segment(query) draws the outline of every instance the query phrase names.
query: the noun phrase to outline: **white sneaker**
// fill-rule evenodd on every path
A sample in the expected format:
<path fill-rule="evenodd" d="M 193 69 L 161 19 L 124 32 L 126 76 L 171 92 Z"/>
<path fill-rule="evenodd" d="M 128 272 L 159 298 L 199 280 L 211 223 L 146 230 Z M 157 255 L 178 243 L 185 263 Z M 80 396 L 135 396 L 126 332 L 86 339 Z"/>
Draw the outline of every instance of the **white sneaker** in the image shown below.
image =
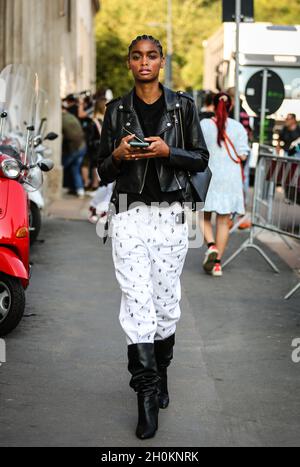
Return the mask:
<path fill-rule="evenodd" d="M 77 192 L 77 196 L 79 199 L 83 199 L 85 196 L 85 190 L 83 189 L 78 189 Z"/>
<path fill-rule="evenodd" d="M 92 207 L 90 207 L 88 219 L 90 223 L 94 224 L 98 224 L 97 223 L 99 219 L 99 217 L 96 212 L 96 209 Z"/>
<path fill-rule="evenodd" d="M 222 265 L 220 263 L 216 263 L 212 270 L 211 274 L 213 275 L 211 276 L 217 277 L 221 277 L 223 276 Z"/>
<path fill-rule="evenodd" d="M 211 273 L 215 265 L 215 261 L 217 260 L 219 253 L 219 252 L 216 246 L 214 245 L 207 250 L 203 264 L 203 267 L 206 273 L 207 272 L 209 274 Z"/>

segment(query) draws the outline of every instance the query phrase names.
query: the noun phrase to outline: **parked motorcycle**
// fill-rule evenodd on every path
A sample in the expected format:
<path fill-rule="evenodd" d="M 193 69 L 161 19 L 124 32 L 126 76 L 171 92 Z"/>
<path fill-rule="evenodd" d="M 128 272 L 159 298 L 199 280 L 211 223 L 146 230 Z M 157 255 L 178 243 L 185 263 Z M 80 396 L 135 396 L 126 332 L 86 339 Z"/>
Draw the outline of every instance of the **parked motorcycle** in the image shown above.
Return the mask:
<path fill-rule="evenodd" d="M 37 241 L 42 225 L 42 211 L 45 207 L 45 203 L 42 188 L 29 193 L 29 199 L 30 203 L 29 208 L 29 221 L 30 241 L 30 245 L 32 245 Z M 42 162 L 45 158 L 46 153 L 49 153 L 49 149 L 42 144 L 39 144 L 35 150 L 37 158 L 37 162 Z M 42 143 L 47 140 L 49 141 L 53 141 L 59 136 L 54 133 L 49 133 L 43 140 L 41 136 L 35 137 L 34 141 L 40 140 Z"/>
<path fill-rule="evenodd" d="M 54 166 L 52 160 L 45 160 L 38 162 L 33 147 L 34 126 L 38 91 L 38 81 L 28 68 L 22 65 L 10 65 L 0 73 L 0 336 L 4 336 L 11 332 L 21 321 L 25 308 L 25 291 L 29 285 L 30 277 L 29 251 L 30 247 L 29 230 L 29 201 L 27 191 L 33 191 L 40 188 L 42 183 L 42 172 L 51 170 Z M 23 148 L 21 141 L 27 141 Z"/>
<path fill-rule="evenodd" d="M 44 145 L 45 141 L 55 141 L 59 136 L 55 133 L 51 132 L 47 134 L 48 106 L 48 98 L 47 93 L 43 90 L 39 90 L 38 102 L 36 110 L 35 133 L 33 144 L 37 159 L 37 162 L 41 162 L 45 158 L 52 155 L 51 150 Z M 37 241 L 42 225 L 42 211 L 45 207 L 45 203 L 42 188 L 29 193 L 30 206 L 29 207 L 29 217 L 30 245 L 33 245 Z"/>

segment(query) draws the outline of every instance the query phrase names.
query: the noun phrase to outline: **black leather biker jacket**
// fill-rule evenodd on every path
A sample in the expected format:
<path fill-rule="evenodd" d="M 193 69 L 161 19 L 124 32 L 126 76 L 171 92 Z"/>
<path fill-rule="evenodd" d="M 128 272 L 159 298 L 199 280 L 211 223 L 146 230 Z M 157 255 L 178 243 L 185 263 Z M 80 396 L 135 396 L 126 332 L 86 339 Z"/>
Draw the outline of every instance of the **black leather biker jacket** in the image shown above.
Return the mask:
<path fill-rule="evenodd" d="M 183 92 L 173 92 L 167 88 L 163 88 L 166 102 L 165 111 L 161 118 L 156 136 L 160 136 L 170 146 L 170 158 L 155 158 L 155 163 L 162 192 L 170 192 L 182 189 L 187 201 L 192 201 L 187 188 L 189 180 L 186 172 L 201 172 L 205 170 L 208 164 L 209 154 L 201 129 L 197 112 L 193 99 Z M 101 182 L 105 185 L 116 181 L 116 192 L 131 193 L 142 193 L 145 182 L 149 160 L 123 161 L 120 166 L 115 165 L 112 154 L 123 138 L 129 134 L 134 134 L 143 140 L 144 135 L 136 113 L 133 106 L 133 89 L 129 94 L 122 98 L 115 99 L 108 104 L 102 131 L 98 166 L 98 170 Z M 184 143 L 182 139 L 182 132 L 184 136 Z"/>

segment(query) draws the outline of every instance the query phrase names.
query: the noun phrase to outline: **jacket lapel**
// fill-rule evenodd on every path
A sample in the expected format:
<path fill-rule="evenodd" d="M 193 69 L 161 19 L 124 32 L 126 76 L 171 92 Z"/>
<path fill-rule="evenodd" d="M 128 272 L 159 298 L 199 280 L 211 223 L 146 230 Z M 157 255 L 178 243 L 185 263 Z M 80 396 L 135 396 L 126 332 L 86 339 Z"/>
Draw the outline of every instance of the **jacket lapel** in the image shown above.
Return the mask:
<path fill-rule="evenodd" d="M 179 106 L 179 101 L 176 93 L 168 88 L 161 85 L 164 92 L 165 102 L 165 111 L 163 115 L 159 124 L 158 129 L 157 135 L 162 136 L 166 132 L 174 128 L 175 122 L 174 116 L 175 114 L 175 109 Z"/>
<path fill-rule="evenodd" d="M 145 137 L 140 123 L 137 115 L 134 108 L 133 103 L 133 97 L 134 89 L 130 93 L 123 97 L 121 106 L 119 106 L 119 110 L 121 110 L 124 114 L 124 120 L 123 118 L 124 126 L 123 131 L 126 135 L 126 133 L 135 134 L 139 139 L 144 140 Z"/>
<path fill-rule="evenodd" d="M 167 131 L 168 131 L 172 129 L 174 125 L 174 123 L 172 120 L 171 115 L 166 109 L 164 113 L 162 116 L 158 126 L 157 132 L 157 136 L 161 136 Z"/>
<path fill-rule="evenodd" d="M 144 140 L 145 137 L 140 123 L 137 115 L 134 108 L 133 101 L 134 89 L 130 93 L 123 97 L 122 102 L 118 109 L 126 114 L 124 121 L 124 127 L 123 132 L 128 133 L 135 134 L 138 138 Z M 161 85 L 164 92 L 165 100 L 165 110 L 158 125 L 157 136 L 161 136 L 167 131 L 171 130 L 174 126 L 175 122 L 173 120 L 172 116 L 175 110 L 178 105 L 179 101 L 175 92 Z"/>

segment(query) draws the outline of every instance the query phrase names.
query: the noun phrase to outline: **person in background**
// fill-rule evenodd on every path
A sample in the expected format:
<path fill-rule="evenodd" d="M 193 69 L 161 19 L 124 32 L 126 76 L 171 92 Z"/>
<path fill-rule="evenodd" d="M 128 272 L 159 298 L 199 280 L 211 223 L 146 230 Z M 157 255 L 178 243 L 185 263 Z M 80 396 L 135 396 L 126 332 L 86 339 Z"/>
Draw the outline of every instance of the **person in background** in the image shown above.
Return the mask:
<path fill-rule="evenodd" d="M 253 140 L 253 129 L 251 123 L 251 119 L 246 111 L 243 106 L 242 100 L 240 100 L 240 122 L 243 126 L 247 132 L 249 141 L 252 142 Z M 243 183 L 245 202 L 245 206 L 247 206 L 249 199 L 250 177 L 250 169 L 249 164 L 250 160 L 249 156 L 245 161 L 242 161 L 242 164 L 244 176 L 244 183 Z M 236 88 L 232 87 L 227 90 L 227 94 L 231 97 L 232 101 L 232 108 L 228 116 L 233 119 L 235 118 L 234 112 L 235 106 L 235 89 Z M 251 228 L 251 221 L 246 219 L 245 220 L 241 219 L 245 216 L 240 216 L 239 230 L 245 230 Z M 229 225 L 231 229 L 234 225 L 234 221 L 230 218 Z M 249 151 L 250 154 L 250 148 Z"/>
<path fill-rule="evenodd" d="M 204 101 L 204 105 L 199 114 L 199 117 L 200 121 L 206 118 L 211 118 L 215 116 L 214 109 L 214 99 L 215 95 L 214 93 L 210 91 L 206 91 Z"/>
<path fill-rule="evenodd" d="M 70 183 L 69 187 L 72 187 L 79 198 L 83 198 L 85 194 L 83 180 L 81 174 L 81 167 L 83 159 L 86 153 L 86 147 L 84 134 L 78 118 L 68 111 L 70 109 L 63 106 L 62 111 L 62 131 L 63 139 L 62 162 L 64 169 L 65 176 L 69 174 Z"/>
<path fill-rule="evenodd" d="M 98 157 L 99 153 L 101 133 L 105 114 L 107 101 L 104 95 L 97 98 L 95 106 L 93 118 L 94 125 L 94 129 L 92 161 L 93 178 L 98 184 L 98 188 L 90 204 L 89 213 L 89 221 L 94 224 L 98 223 L 99 218 L 102 218 L 106 216 L 113 190 L 113 185 L 115 184 L 103 185 L 100 180 L 100 187 L 99 184 L 99 178 L 97 170 Z"/>
<path fill-rule="evenodd" d="M 212 172 L 212 178 L 204 208 L 204 222 L 202 226 L 208 247 L 203 265 L 205 272 L 219 278 L 223 275 L 221 262 L 229 240 L 229 221 L 232 214 L 245 215 L 245 209 L 243 187 L 243 180 L 241 166 L 241 161 L 246 160 L 249 151 L 248 136 L 246 131 L 242 124 L 228 117 L 232 107 L 231 97 L 225 93 L 219 93 L 214 100 L 216 119 L 202 119 L 201 126 L 210 155 L 209 166 Z M 214 235 L 212 223 L 212 213 L 216 213 L 217 217 L 216 224 L 216 236 Z"/>
<path fill-rule="evenodd" d="M 85 135 L 85 139 L 87 148 L 87 151 L 83 161 L 82 168 L 82 175 L 84 182 L 84 186 L 86 191 L 94 191 L 98 189 L 99 184 L 99 180 L 96 175 L 95 164 L 95 145 L 99 144 L 99 133 L 97 129 L 95 129 L 95 122 L 93 117 L 94 109 L 94 103 L 92 97 L 87 95 L 83 98 L 79 99 L 78 113 L 78 117 Z"/>
<path fill-rule="evenodd" d="M 300 127 L 296 119 L 296 115 L 290 112 L 287 116 L 285 123 L 284 128 L 280 131 L 279 136 L 277 148 L 276 147 L 277 154 L 280 154 L 281 149 L 283 149 L 287 156 L 292 144 L 292 143 L 300 137 Z"/>
<path fill-rule="evenodd" d="M 68 110 L 67 111 L 78 119 L 80 117 L 78 116 L 79 110 L 79 104 L 78 97 L 74 94 L 69 94 L 63 100 L 63 107 Z"/>
<path fill-rule="evenodd" d="M 291 146 L 288 152 L 288 156 L 290 157 L 294 157 L 299 158 L 300 156 L 300 136 L 299 138 L 292 142 Z"/>
<path fill-rule="evenodd" d="M 105 96 L 100 96 L 95 102 L 92 119 L 93 121 L 93 128 L 91 150 L 91 157 L 92 179 L 92 186 L 98 189 L 99 185 L 99 177 L 97 169 L 98 159 L 99 150 L 100 146 L 101 133 L 105 114 L 107 101 Z"/>
<path fill-rule="evenodd" d="M 72 93 L 66 96 L 63 100 L 63 108 L 67 110 L 67 112 L 74 116 L 78 121 L 79 119 L 79 99 L 77 95 Z M 76 191 L 74 185 L 74 178 L 71 172 L 71 170 L 65 168 L 64 172 L 64 176 L 63 187 L 69 189 L 69 194 L 75 194 L 76 196 Z"/>

